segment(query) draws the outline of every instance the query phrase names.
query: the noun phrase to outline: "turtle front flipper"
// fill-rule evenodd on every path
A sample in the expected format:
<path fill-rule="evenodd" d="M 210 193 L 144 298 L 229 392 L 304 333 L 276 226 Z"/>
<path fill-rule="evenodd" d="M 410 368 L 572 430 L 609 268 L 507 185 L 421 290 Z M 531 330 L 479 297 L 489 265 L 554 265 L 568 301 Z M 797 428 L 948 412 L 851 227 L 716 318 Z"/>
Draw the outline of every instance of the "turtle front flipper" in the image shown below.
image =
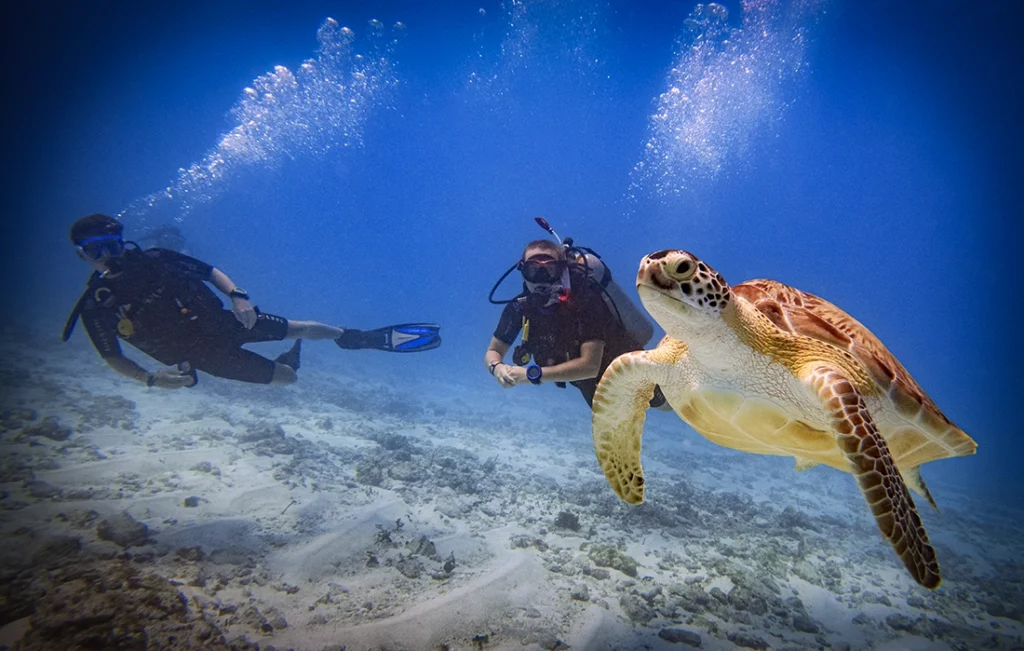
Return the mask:
<path fill-rule="evenodd" d="M 631 504 L 643 503 L 644 481 L 640 458 L 642 434 L 648 407 L 658 381 L 659 367 L 648 358 L 658 351 L 636 351 L 617 357 L 603 374 L 595 393 L 592 406 L 592 435 L 598 461 L 609 483 L 621 499 Z"/>
<path fill-rule="evenodd" d="M 839 447 L 851 462 L 852 470 L 884 536 L 891 544 L 915 580 L 924 587 L 935 589 L 942 582 L 936 557 L 909 491 L 861 395 L 850 381 L 834 368 L 818 367 L 808 373 L 806 379 L 815 389 L 832 421 Z"/>

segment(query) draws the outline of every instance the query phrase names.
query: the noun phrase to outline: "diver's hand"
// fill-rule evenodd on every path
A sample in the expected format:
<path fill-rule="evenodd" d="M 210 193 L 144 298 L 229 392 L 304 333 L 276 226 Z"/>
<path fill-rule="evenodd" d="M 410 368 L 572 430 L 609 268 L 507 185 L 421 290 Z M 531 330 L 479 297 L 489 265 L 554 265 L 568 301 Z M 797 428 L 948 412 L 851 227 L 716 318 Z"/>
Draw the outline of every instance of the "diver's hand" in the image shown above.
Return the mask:
<path fill-rule="evenodd" d="M 239 322 L 247 329 L 251 329 L 257 321 L 257 312 L 249 300 L 242 298 L 232 298 L 232 311 Z"/>
<path fill-rule="evenodd" d="M 511 366 L 509 371 L 509 375 L 516 385 L 525 384 L 530 384 L 526 374 L 526 368 L 521 366 Z"/>
<path fill-rule="evenodd" d="M 506 389 L 514 387 L 516 383 L 510 372 L 514 367 L 501 363 L 500 363 L 495 366 L 493 375 L 499 385 Z"/>
<path fill-rule="evenodd" d="M 149 377 L 153 382 L 146 382 L 152 386 L 167 389 L 176 389 L 184 387 L 191 387 L 194 383 L 194 379 L 191 373 L 185 373 L 175 370 L 161 370 L 156 372 L 151 373 Z"/>

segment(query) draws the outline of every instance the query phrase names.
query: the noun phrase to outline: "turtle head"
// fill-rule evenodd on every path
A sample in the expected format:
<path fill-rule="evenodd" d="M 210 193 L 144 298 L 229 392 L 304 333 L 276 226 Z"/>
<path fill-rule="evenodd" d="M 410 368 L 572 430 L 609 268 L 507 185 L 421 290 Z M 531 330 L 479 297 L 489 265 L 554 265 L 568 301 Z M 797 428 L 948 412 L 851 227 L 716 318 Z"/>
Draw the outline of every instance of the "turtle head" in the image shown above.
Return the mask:
<path fill-rule="evenodd" d="M 637 289 L 644 306 L 665 330 L 671 335 L 681 325 L 721 320 L 721 314 L 731 300 L 730 287 L 718 272 L 689 252 L 678 250 L 664 250 L 647 255 L 641 262 L 637 277 Z"/>

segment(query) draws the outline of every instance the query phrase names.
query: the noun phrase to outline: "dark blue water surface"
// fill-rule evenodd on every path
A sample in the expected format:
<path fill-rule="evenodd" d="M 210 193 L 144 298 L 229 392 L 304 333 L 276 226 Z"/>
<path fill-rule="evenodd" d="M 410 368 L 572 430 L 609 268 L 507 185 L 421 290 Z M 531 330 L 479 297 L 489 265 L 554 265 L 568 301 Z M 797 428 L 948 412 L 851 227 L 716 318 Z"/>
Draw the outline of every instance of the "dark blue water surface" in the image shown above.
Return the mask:
<path fill-rule="evenodd" d="M 191 252 L 225 270 L 270 312 L 360 327 L 409 320 L 436 320 L 444 325 L 445 346 L 429 355 L 385 361 L 419 376 L 478 378 L 481 393 L 498 390 L 479 364 L 500 309 L 487 303 L 487 292 L 528 240 L 543 235 L 531 218 L 543 214 L 559 232 L 601 252 L 628 290 L 640 257 L 659 248 L 688 248 L 733 282 L 768 276 L 822 296 L 846 309 L 878 335 L 950 417 L 980 443 L 977 457 L 930 464 L 926 473 L 959 477 L 980 493 L 1022 496 L 1019 402 L 1018 277 L 1020 57 L 1014 3 L 755 2 L 726 4 L 727 17 L 692 3 L 480 2 L 187 3 L 153 9 L 141 3 L 51 4 L 26 15 L 8 14 L 6 265 L 10 324 L 55 336 L 87 273 L 66 240 L 71 221 L 96 211 L 121 215 L 131 236 L 160 224 L 179 224 Z M 341 355 L 325 345 L 311 355 Z M 578 401 L 578 397 L 552 393 L 552 400 Z"/>

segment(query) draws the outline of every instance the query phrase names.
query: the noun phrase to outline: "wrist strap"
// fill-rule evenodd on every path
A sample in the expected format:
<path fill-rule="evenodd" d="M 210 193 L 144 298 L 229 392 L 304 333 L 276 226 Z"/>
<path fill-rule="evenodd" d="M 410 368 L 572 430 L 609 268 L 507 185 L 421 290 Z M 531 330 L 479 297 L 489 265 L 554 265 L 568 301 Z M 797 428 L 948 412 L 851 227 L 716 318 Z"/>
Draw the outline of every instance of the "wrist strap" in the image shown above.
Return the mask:
<path fill-rule="evenodd" d="M 501 364 L 501 363 L 500 359 L 499 361 L 493 362 L 489 365 L 489 371 L 492 376 L 494 375 L 494 371 L 497 365 Z"/>
<path fill-rule="evenodd" d="M 146 382 L 147 387 L 154 387 L 156 380 L 156 374 L 151 372 L 147 373 Z"/>

